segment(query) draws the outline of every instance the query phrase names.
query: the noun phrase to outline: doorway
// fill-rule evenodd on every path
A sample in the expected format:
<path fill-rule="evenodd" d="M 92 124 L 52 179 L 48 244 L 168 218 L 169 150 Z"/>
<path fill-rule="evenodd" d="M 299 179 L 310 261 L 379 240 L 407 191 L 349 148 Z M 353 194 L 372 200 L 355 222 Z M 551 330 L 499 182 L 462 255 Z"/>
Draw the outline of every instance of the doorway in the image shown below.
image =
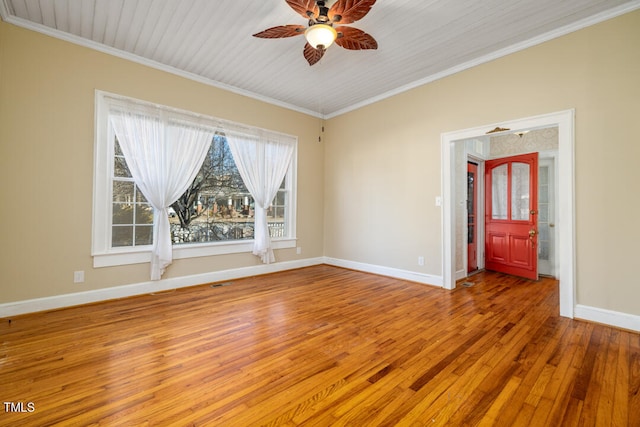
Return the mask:
<path fill-rule="evenodd" d="M 536 210 L 537 221 L 531 224 L 536 231 L 534 236 L 536 248 L 531 257 L 537 256 L 537 271 L 539 276 L 557 278 L 556 265 L 557 242 L 556 233 L 558 228 L 555 222 L 557 189 L 555 184 L 557 149 L 557 127 L 528 131 L 532 138 L 524 142 L 529 149 L 542 149 L 538 153 L 538 169 L 537 206 L 529 207 Z M 466 157 L 467 165 L 466 176 L 458 175 L 466 181 L 466 204 L 465 217 L 456 216 L 465 221 L 462 227 L 456 227 L 456 240 L 460 239 L 466 243 L 462 256 L 465 261 L 462 270 L 456 270 L 456 281 L 485 270 L 485 222 L 492 214 L 485 215 L 485 160 L 478 152 L 477 148 L 485 144 L 491 157 L 491 143 L 501 146 L 517 144 L 522 141 L 501 137 L 496 139 L 465 141 L 467 150 Z M 475 154 L 469 153 L 475 145 Z M 504 148 L 495 151 L 504 153 Z M 464 235 L 459 235 L 463 229 L 465 230 Z M 457 153 L 459 157 L 465 153 Z M 489 161 L 497 161 L 495 157 Z M 461 191 L 459 186 L 457 191 Z"/>
<path fill-rule="evenodd" d="M 444 289 L 454 289 L 456 280 L 456 264 L 457 250 L 455 241 L 456 231 L 456 222 L 455 217 L 457 202 L 455 195 L 456 176 L 455 153 L 456 145 L 463 141 L 475 138 L 482 138 L 494 128 L 521 129 L 535 129 L 558 126 L 558 151 L 556 168 L 559 172 L 556 177 L 558 192 L 556 209 L 557 213 L 555 225 L 559 225 L 557 234 L 559 251 L 557 255 L 557 277 L 560 283 L 560 316 L 573 318 L 575 305 L 575 242 L 574 161 L 574 110 L 566 110 L 560 112 L 509 121 L 463 130 L 444 133 L 441 137 L 442 147 L 442 194 L 444 202 L 442 206 L 443 242 L 442 278 Z"/>
<path fill-rule="evenodd" d="M 478 215 L 478 196 L 479 192 L 478 187 L 478 163 L 469 161 L 467 164 L 467 273 L 470 274 L 478 271 L 478 221 L 483 220 Z"/>

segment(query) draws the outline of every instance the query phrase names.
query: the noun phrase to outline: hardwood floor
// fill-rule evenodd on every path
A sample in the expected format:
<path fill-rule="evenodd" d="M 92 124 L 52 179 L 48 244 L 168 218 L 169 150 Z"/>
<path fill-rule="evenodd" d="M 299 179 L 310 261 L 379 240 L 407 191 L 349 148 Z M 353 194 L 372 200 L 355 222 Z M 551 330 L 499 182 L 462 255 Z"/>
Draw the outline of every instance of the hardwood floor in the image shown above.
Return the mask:
<path fill-rule="evenodd" d="M 472 277 L 473 286 L 448 290 L 323 265 L 240 280 L 219 287 L 203 286 L 20 317 L 0 321 L 0 399 L 5 402 L 0 414 L 0 426 L 86 425 L 311 426 L 435 426 L 439 425 L 640 426 L 640 334 L 558 317 L 558 283 L 548 278 L 535 282 L 494 273 L 482 273 Z"/>

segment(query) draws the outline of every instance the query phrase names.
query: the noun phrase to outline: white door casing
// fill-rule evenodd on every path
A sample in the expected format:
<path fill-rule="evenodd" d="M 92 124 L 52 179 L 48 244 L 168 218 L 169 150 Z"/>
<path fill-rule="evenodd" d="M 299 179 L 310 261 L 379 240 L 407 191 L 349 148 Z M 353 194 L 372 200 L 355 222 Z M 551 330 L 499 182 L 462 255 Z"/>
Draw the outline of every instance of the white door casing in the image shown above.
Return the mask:
<path fill-rule="evenodd" d="M 553 113 L 503 122 L 441 134 L 442 197 L 442 226 L 443 230 L 442 253 L 442 269 L 443 287 L 447 289 L 455 289 L 455 261 L 456 257 L 455 232 L 455 154 L 454 149 L 456 141 L 483 136 L 489 131 L 497 127 L 513 129 L 532 129 L 557 126 L 558 130 L 557 186 L 558 190 L 556 212 L 556 221 L 558 244 L 558 254 L 557 277 L 560 282 L 560 316 L 573 318 L 575 305 L 575 221 L 574 134 L 575 110 L 571 109 Z"/>

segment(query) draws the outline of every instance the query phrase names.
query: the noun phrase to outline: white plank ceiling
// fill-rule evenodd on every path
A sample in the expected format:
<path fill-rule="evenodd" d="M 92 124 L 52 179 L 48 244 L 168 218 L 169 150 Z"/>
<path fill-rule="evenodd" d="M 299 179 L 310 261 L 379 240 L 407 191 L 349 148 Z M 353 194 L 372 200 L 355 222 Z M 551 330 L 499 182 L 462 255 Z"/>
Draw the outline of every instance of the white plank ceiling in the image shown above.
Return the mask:
<path fill-rule="evenodd" d="M 374 101 L 469 67 L 639 8 L 639 0 L 378 0 L 366 17 L 351 25 L 370 33 L 378 42 L 379 50 L 347 51 L 336 45 L 330 47 L 320 62 L 311 68 L 301 54 L 305 41 L 302 36 L 284 39 L 257 39 L 253 34 L 270 26 L 307 23 L 282 0 L 0 0 L 0 14 L 5 21 L 153 66 L 289 108 L 322 117 L 332 117 Z"/>

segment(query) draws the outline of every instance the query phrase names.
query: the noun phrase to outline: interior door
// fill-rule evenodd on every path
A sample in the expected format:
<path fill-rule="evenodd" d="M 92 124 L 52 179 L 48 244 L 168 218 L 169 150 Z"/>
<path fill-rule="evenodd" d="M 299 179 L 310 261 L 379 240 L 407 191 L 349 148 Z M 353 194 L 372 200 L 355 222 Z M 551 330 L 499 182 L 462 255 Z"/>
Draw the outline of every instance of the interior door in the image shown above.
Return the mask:
<path fill-rule="evenodd" d="M 467 253 L 468 257 L 467 270 L 468 273 L 478 270 L 477 249 L 477 203 L 478 185 L 477 181 L 478 169 L 478 165 L 473 162 L 468 162 L 467 177 L 467 209 L 468 219 L 467 224 L 468 248 Z"/>
<path fill-rule="evenodd" d="M 485 257 L 485 269 L 491 270 L 536 280 L 538 276 L 537 265 L 537 225 L 538 153 L 527 154 L 487 161 L 485 165 Z"/>
<path fill-rule="evenodd" d="M 537 227 L 538 232 L 537 236 L 538 254 L 538 274 L 545 275 L 556 277 L 555 266 L 555 240 L 556 234 L 555 211 L 555 183 L 554 158 L 547 158 L 545 159 L 539 159 L 538 180 L 538 204 Z"/>

